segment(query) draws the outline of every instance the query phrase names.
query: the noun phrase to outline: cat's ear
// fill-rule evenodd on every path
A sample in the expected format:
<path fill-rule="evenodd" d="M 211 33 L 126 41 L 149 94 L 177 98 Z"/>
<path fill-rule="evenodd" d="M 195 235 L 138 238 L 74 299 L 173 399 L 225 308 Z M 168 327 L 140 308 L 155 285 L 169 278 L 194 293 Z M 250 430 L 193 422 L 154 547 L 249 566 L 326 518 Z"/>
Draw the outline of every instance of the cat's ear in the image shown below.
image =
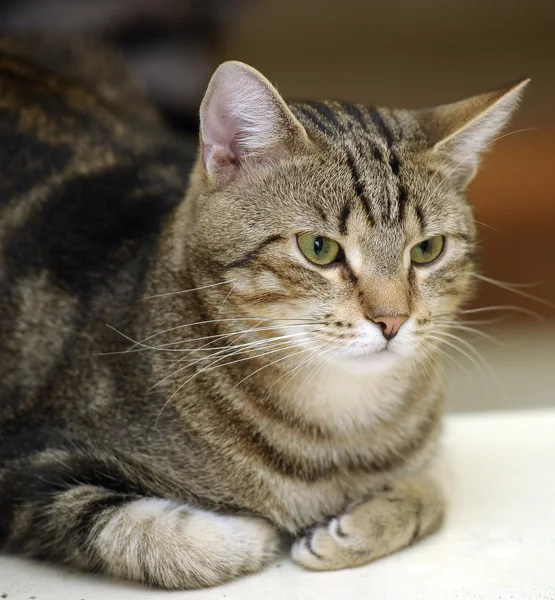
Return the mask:
<path fill-rule="evenodd" d="M 508 121 L 512 113 L 517 107 L 523 91 L 530 80 L 524 79 L 512 85 L 457 102 L 415 112 L 433 153 L 441 160 L 449 177 L 453 179 L 460 188 L 466 187 L 476 174 L 481 154 L 495 138 Z"/>
<path fill-rule="evenodd" d="M 272 84 L 260 73 L 244 63 L 232 61 L 221 64 L 212 76 L 200 108 L 200 131 L 202 158 L 204 169 L 209 179 L 217 184 L 224 185 L 234 179 L 248 161 L 263 161 L 270 162 L 282 155 L 308 143 L 307 134 Z"/>

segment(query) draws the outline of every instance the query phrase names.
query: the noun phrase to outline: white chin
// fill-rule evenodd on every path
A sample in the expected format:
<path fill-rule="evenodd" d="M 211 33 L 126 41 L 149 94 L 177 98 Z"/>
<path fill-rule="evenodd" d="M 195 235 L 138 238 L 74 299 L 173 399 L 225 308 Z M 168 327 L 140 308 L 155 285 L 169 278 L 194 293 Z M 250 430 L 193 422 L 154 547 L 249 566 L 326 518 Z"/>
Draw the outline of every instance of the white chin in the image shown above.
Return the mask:
<path fill-rule="evenodd" d="M 398 353 L 388 349 L 374 352 L 360 352 L 356 354 L 343 355 L 337 359 L 340 365 L 346 370 L 355 373 L 377 373 L 386 371 L 395 365 L 401 357 Z"/>

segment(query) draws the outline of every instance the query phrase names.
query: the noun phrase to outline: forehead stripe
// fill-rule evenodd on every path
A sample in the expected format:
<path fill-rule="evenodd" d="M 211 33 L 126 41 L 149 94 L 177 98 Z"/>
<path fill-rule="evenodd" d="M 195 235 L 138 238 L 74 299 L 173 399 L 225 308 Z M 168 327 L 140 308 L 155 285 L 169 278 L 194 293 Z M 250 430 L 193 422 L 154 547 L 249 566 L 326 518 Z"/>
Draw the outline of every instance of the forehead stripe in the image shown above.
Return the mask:
<path fill-rule="evenodd" d="M 371 211 L 370 202 L 367 196 L 357 168 L 355 160 L 352 154 L 347 150 L 347 164 L 350 170 L 354 189 L 357 196 L 360 199 L 362 207 L 369 221 L 373 225 L 374 223 L 374 218 Z"/>
<path fill-rule="evenodd" d="M 294 108 L 300 116 L 309 121 L 319 130 L 323 133 L 331 136 L 333 135 L 333 131 L 330 126 L 317 116 L 316 112 L 312 109 L 308 103 L 300 103 L 302 104 L 297 104 Z"/>
<path fill-rule="evenodd" d="M 337 132 L 343 132 L 344 128 L 338 120 L 336 115 L 333 109 L 323 102 L 314 101 L 310 103 L 310 104 L 314 110 L 318 112 Z"/>
<path fill-rule="evenodd" d="M 383 138 L 384 138 L 387 144 L 388 148 L 391 148 L 393 141 L 393 136 L 391 131 L 385 122 L 378 109 L 376 108 L 371 111 L 370 115 L 373 122 L 375 124 Z"/>
<path fill-rule="evenodd" d="M 342 102 L 340 103 L 346 114 L 348 114 L 354 122 L 355 121 L 358 125 L 360 125 L 365 132 L 369 132 L 367 127 L 368 123 L 367 117 L 357 105 L 346 102 Z"/>
<path fill-rule="evenodd" d="M 339 230 L 342 235 L 347 235 L 347 224 L 349 216 L 351 211 L 351 207 L 349 202 L 346 202 L 342 208 L 339 220 Z"/>

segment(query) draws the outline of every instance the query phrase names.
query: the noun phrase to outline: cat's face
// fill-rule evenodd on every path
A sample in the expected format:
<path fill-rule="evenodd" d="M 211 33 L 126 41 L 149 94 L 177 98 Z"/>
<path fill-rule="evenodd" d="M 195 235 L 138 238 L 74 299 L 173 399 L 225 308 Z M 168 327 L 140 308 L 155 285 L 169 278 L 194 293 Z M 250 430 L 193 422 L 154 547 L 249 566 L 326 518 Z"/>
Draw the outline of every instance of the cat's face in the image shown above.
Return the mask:
<path fill-rule="evenodd" d="M 396 363 L 400 358 L 428 352 L 452 321 L 473 288 L 475 225 L 463 191 L 476 170 L 478 148 L 493 134 L 491 123 L 512 90 L 485 95 L 473 114 L 465 103 L 421 113 L 379 110 L 333 102 L 285 105 L 261 75 L 231 63 L 235 81 L 244 77 L 236 106 L 229 97 L 233 82 L 217 74 L 203 106 L 203 165 L 208 177 L 197 206 L 194 243 L 216 279 L 230 282 L 229 287 L 214 292 L 218 302 L 223 296 L 226 316 L 257 319 L 280 329 L 268 330 L 268 335 L 284 335 L 284 343 L 317 349 L 349 368 L 382 370 Z M 243 91 L 250 85 L 250 96 Z M 217 105 L 211 116 L 210 105 Z"/>

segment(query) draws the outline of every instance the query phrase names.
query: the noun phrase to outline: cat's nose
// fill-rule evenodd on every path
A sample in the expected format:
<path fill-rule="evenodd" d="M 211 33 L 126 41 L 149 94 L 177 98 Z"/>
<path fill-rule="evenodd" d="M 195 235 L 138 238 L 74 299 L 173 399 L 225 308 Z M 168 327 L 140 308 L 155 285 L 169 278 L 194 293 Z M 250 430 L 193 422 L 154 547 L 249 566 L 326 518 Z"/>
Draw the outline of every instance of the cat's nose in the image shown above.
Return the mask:
<path fill-rule="evenodd" d="M 407 321 L 409 317 L 407 316 L 401 316 L 387 317 L 377 316 L 371 320 L 381 327 L 383 336 L 389 341 L 395 337 L 403 323 Z"/>

